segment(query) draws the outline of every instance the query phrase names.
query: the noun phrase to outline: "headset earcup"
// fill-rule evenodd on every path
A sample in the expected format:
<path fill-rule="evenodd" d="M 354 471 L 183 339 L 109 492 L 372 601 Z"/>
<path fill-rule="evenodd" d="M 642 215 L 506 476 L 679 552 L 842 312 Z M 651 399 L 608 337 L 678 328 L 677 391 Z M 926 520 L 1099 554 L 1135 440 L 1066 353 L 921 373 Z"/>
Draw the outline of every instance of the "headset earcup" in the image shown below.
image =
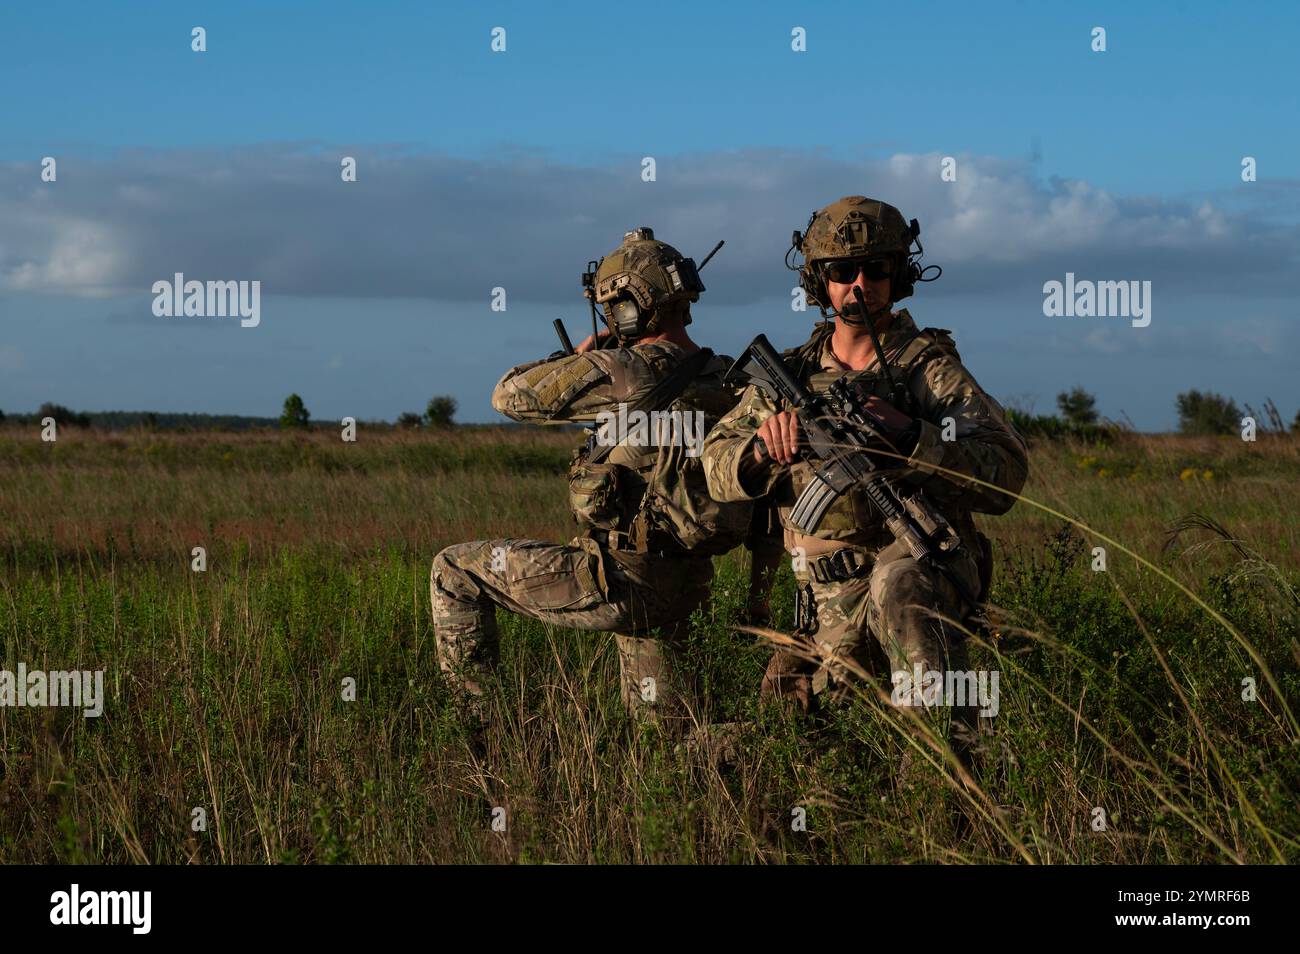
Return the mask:
<path fill-rule="evenodd" d="M 916 283 L 920 277 L 921 271 L 918 265 L 908 259 L 903 259 L 896 273 L 896 280 L 897 288 L 892 298 L 896 302 L 911 296 L 914 292 Z"/>
<path fill-rule="evenodd" d="M 615 306 L 611 307 L 611 315 L 609 323 L 615 336 L 621 339 L 634 339 L 643 336 L 648 322 L 645 312 L 634 299 L 629 302 L 621 301 Z M 626 306 L 630 303 L 633 310 L 633 316 L 628 316 Z"/>
<path fill-rule="evenodd" d="M 822 290 L 819 283 L 812 278 L 813 269 L 808 266 L 800 270 L 800 287 L 804 290 L 807 301 L 821 308 L 827 307 L 827 303 L 822 300 Z"/>

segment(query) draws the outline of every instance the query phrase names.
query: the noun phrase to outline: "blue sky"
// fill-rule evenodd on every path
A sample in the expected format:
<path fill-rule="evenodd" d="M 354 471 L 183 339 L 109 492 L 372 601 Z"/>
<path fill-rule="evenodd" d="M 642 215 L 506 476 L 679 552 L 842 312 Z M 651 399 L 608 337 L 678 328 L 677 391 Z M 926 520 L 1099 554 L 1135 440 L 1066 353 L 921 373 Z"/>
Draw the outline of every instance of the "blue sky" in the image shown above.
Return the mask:
<path fill-rule="evenodd" d="M 969 366 L 994 395 L 1050 410 L 1055 392 L 1078 383 L 1099 393 L 1101 409 L 1152 429 L 1172 427 L 1176 391 L 1209 386 L 1257 405 L 1270 395 L 1290 418 L 1300 401 L 1291 368 L 1297 334 L 1300 180 L 1294 56 L 1300 13 L 1296 4 L 1159 3 L 811 4 L 49 3 L 0 7 L 0 299 L 0 409 L 23 412 L 48 399 L 83 409 L 127 408 L 273 414 L 289 389 L 301 392 L 317 417 L 393 417 L 441 392 L 458 396 L 463 420 L 492 420 L 489 390 L 504 368 L 550 350 L 550 317 L 583 323 L 576 273 L 641 223 L 698 257 L 720 237 L 729 244 L 709 268 L 695 326 L 701 341 L 734 353 L 758 330 L 787 345 L 801 339 L 811 316 L 792 314 L 781 254 L 812 209 L 849 192 L 879 196 L 921 219 L 928 260 L 945 265 L 945 277 L 905 303 L 920 323 L 952 328 Z M 154 318 L 149 285 L 178 271 L 200 279 L 261 279 L 264 323 L 256 329 Z M 1092 279 L 1153 281 L 1153 324 L 1043 317 L 1041 284 L 1069 272 Z M 341 155 L 359 157 L 359 182 L 342 184 L 337 167 Z M 958 182 L 939 181 L 940 157 L 958 159 Z M 507 313 L 486 307 L 494 285 L 509 290 Z M 58 158 L 58 182 L 40 183 L 40 159 Z M 1259 182 L 1241 182 L 1241 157 L 1257 157 Z M 191 27 L 206 27 L 208 52 L 190 51 Z M 656 157 L 657 182 L 640 180 L 640 157 Z M 491 53 L 490 30 L 505 27 L 507 52 Z M 807 29 L 807 53 L 789 49 L 794 26 Z M 1107 52 L 1090 50 L 1092 27 L 1107 29 Z"/>

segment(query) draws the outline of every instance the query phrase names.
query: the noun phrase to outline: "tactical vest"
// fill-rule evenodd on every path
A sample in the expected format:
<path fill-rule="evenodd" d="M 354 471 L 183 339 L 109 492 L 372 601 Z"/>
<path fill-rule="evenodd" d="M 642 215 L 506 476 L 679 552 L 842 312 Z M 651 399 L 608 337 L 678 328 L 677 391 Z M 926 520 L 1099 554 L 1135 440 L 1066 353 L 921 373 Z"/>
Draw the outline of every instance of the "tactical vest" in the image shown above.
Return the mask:
<path fill-rule="evenodd" d="M 751 501 L 720 503 L 710 496 L 700 456 L 690 456 L 685 441 L 662 441 L 656 446 L 634 446 L 625 442 L 612 449 L 604 460 L 598 460 L 593 438 L 574 453 L 569 475 L 570 507 L 584 534 L 613 549 L 673 556 L 712 556 L 728 552 L 744 540 L 750 528 L 753 507 Z M 660 407 L 644 410 L 705 416 L 701 437 L 736 403 L 737 392 L 721 383 L 731 361 L 714 355 L 682 392 Z"/>
<path fill-rule="evenodd" d="M 795 370 L 796 377 L 814 392 L 823 392 L 834 381 L 846 375 L 853 377 L 866 376 L 875 377 L 881 375 L 881 361 L 871 371 L 824 371 L 820 369 L 820 359 L 826 340 L 834 333 L 834 324 L 830 322 L 818 322 L 811 337 L 804 344 L 783 352 L 783 357 Z M 913 372 L 925 362 L 945 352 L 959 358 L 950 330 L 938 328 L 924 328 L 917 331 L 904 341 L 884 350 L 888 365 L 895 379 L 905 387 Z M 905 390 L 902 402 L 894 402 L 900 411 L 910 416 L 916 416 L 916 400 L 910 390 Z"/>
<path fill-rule="evenodd" d="M 835 381 L 846 376 L 852 381 L 861 381 L 868 391 L 891 400 L 879 363 L 865 371 L 821 370 L 820 359 L 826 341 L 835 330 L 832 322 L 819 322 L 808 341 L 783 353 L 784 358 L 799 380 L 812 391 L 822 393 Z M 947 329 L 927 328 L 884 350 L 892 375 L 905 388 L 902 400 L 892 399 L 900 411 L 913 417 L 919 416 L 916 398 L 906 386 L 915 372 L 925 363 L 943 354 L 957 355 L 955 343 Z M 816 536 L 830 540 L 846 540 L 870 535 L 876 530 L 882 544 L 890 538 L 879 514 L 864 494 L 851 491 L 834 504 L 822 520 Z M 783 503 L 791 503 L 804 488 L 815 469 L 811 462 L 796 464 L 792 471 L 792 497 Z"/>

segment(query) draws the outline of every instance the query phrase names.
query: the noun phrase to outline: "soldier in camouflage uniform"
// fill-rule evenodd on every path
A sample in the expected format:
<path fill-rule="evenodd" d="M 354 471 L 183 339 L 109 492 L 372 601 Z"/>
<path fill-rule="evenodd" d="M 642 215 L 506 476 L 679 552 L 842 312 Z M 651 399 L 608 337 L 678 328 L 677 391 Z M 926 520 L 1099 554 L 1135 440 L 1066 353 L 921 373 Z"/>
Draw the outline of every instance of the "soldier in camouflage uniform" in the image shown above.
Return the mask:
<path fill-rule="evenodd" d="M 575 453 L 569 484 L 571 503 L 581 534 L 566 545 L 518 539 L 487 540 L 451 546 L 436 555 L 431 572 L 431 600 L 440 668 L 471 711 L 477 711 L 485 679 L 499 658 L 495 606 L 564 628 L 616 632 L 624 703 L 634 716 L 653 718 L 672 708 L 662 641 L 674 641 L 690 614 L 708 599 L 713 571 L 711 556 L 734 548 L 748 532 L 753 508 L 747 501 L 721 505 L 710 499 L 699 456 L 704 434 L 737 401 L 737 390 L 722 384 L 729 361 L 699 348 L 686 333 L 691 304 L 703 289 L 693 262 L 640 227 L 584 277 L 585 294 L 603 309 L 608 331 L 585 341 L 571 354 L 560 353 L 509 370 L 494 389 L 493 407 L 515 420 L 540 424 L 595 423 L 623 411 L 666 409 L 679 414 L 680 433 L 628 428 L 623 440 L 609 429 L 602 444 L 591 439 Z M 664 393 L 678 392 L 666 403 Z"/>
<path fill-rule="evenodd" d="M 912 247 L 920 228 L 886 203 L 850 195 L 815 213 L 791 250 L 803 253 L 800 282 L 809 298 L 836 320 L 819 322 L 808 342 L 782 356 L 803 384 L 818 394 L 846 374 L 867 396 L 867 408 L 891 439 L 893 457 L 881 454 L 877 462 L 891 467 L 900 488 L 918 487 L 962 537 L 964 555 L 951 566 L 969 596 L 986 590 L 991 557 L 987 539 L 976 531 L 971 512 L 1005 513 L 1015 498 L 927 467 L 933 464 L 1017 494 L 1027 478 L 1027 449 L 995 400 L 986 394 L 963 366 L 948 331 L 917 328 L 907 310 L 890 310 L 923 276 Z M 881 677 L 898 672 L 964 670 L 969 666 L 960 631 L 936 617 L 962 620 L 972 609 L 949 579 L 914 559 L 883 525 L 880 515 L 860 489 L 849 490 L 827 511 L 814 536 L 800 534 L 789 520 L 790 505 L 808 483 L 814 466 L 800 458 L 796 417 L 753 386 L 707 437 L 704 461 L 710 490 L 719 501 L 776 500 L 800 590 L 802 636 L 814 645 L 817 664 L 792 651 L 775 651 L 763 682 L 762 695 L 794 702 L 807 710 L 824 691 L 850 683 L 846 659 Z M 852 290 L 859 288 L 898 387 L 892 395 Z M 952 713 L 959 722 L 971 724 L 974 706 Z M 771 456 L 756 449 L 760 438 Z"/>

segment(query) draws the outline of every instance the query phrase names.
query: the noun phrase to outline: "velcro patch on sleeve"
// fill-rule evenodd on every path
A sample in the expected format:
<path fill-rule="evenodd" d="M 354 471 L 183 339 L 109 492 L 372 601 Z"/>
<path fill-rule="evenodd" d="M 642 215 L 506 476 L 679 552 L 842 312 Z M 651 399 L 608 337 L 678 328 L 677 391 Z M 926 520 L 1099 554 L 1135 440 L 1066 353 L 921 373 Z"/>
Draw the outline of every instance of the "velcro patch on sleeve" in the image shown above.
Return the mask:
<path fill-rule="evenodd" d="M 531 382 L 541 407 L 558 410 L 562 408 L 593 383 L 604 377 L 606 372 L 585 354 L 575 356 L 570 360 L 560 363 L 558 367 L 547 366 L 536 382 Z"/>

